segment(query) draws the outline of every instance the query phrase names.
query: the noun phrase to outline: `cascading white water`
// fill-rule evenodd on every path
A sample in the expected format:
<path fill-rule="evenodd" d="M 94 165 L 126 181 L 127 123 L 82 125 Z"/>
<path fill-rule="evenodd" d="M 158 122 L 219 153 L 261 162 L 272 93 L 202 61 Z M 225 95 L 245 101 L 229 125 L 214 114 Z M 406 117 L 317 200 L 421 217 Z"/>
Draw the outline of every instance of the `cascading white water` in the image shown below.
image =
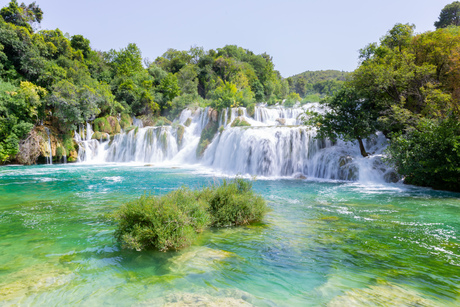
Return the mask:
<path fill-rule="evenodd" d="M 51 145 L 50 130 L 46 127 L 45 126 L 45 130 L 47 134 L 48 138 L 48 144 L 49 156 L 45 159 L 47 160 L 47 164 L 53 164 L 52 149 Z"/>
<path fill-rule="evenodd" d="M 78 161 L 91 163 L 120 162 L 194 164 L 199 163 L 216 171 L 231 174 L 243 174 L 267 176 L 289 176 L 343 180 L 354 180 L 383 181 L 392 171 L 380 161 L 387 141 L 380 132 L 366 141 L 366 150 L 374 154 L 366 158 L 361 157 L 358 145 L 352 142 L 347 143 L 340 140 L 334 143 L 328 140 L 315 140 L 316 132 L 314 128 L 301 125 L 302 121 L 301 117 L 307 109 L 322 113 L 326 111 L 317 102 L 301 107 L 290 108 L 257 106 L 254 110 L 254 114 L 251 118 L 245 108 L 224 109 L 218 117 L 209 108 L 193 110 L 184 109 L 172 126 L 156 127 L 143 127 L 142 121 L 135 119 L 133 124 L 137 127 L 128 132 L 116 135 L 112 141 L 91 140 L 92 131 L 89 123 L 86 128 L 86 140 L 80 139 L 83 132 L 81 126 L 80 134 L 76 133 L 76 139 L 80 146 Z M 202 131 L 211 121 L 216 121 L 220 128 L 205 151 L 202 157 L 197 158 L 196 153 Z M 250 127 L 230 127 L 236 117 L 250 124 Z"/>

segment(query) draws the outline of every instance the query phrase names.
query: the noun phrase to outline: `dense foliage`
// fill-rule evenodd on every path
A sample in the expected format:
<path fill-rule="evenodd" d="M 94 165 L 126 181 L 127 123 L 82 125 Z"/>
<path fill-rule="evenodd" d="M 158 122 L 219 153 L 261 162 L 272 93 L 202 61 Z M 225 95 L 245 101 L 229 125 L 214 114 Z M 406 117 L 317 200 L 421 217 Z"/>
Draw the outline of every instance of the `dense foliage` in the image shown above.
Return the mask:
<path fill-rule="evenodd" d="M 302 99 L 306 102 L 319 102 L 320 97 L 331 96 L 335 93 L 342 87 L 344 82 L 349 74 L 348 72 L 333 70 L 327 70 L 323 71 L 307 71 L 293 76 L 286 79 L 289 85 L 290 91 L 299 94 Z"/>
<path fill-rule="evenodd" d="M 454 1 L 454 2 L 445 6 L 441 11 L 439 18 L 439 20 L 434 23 L 435 27 L 438 29 L 447 27 L 451 25 L 458 26 L 460 26 L 460 2 L 458 1 Z"/>
<path fill-rule="evenodd" d="M 209 106 L 218 109 L 234 106 L 244 106 L 253 107 L 255 102 L 268 101 L 272 103 L 281 102 L 289 93 L 289 85 L 274 68 L 272 58 L 265 53 L 257 55 L 250 51 L 233 45 L 206 51 L 202 48 L 194 47 L 187 51 L 168 50 L 153 62 L 143 59 L 140 49 L 134 44 L 129 44 L 126 48 L 104 52 L 93 50 L 90 41 L 81 35 L 64 34 L 59 29 L 35 31 L 43 16 L 43 12 L 35 2 L 29 5 L 12 0 L 8 5 L 0 10 L 0 65 L 1 99 L 0 104 L 1 162 L 13 160 L 19 149 L 17 144 L 35 126 L 42 123 L 53 125 L 60 134 L 66 135 L 86 122 L 91 122 L 96 118 L 106 118 L 112 116 L 136 115 L 151 118 L 162 116 L 173 119 L 188 105 Z M 24 96 L 27 88 L 38 95 L 38 101 Z M 27 108 L 33 103 L 33 111 L 21 112 L 21 108 L 13 109 L 13 104 Z"/>
<path fill-rule="evenodd" d="M 344 87 L 333 96 L 323 101 L 328 107 L 328 112 L 324 114 L 308 114 L 314 116 L 309 122 L 317 125 L 318 129 L 317 138 L 327 138 L 335 140 L 339 137 L 346 141 L 352 141 L 357 140 L 360 148 L 361 153 L 364 157 L 368 155 L 364 147 L 363 140 L 375 132 L 379 128 L 378 113 L 375 106 L 372 101 L 361 92 L 355 88 L 351 87 Z"/>
<path fill-rule="evenodd" d="M 460 190 L 460 184 L 456 178 L 460 178 L 456 149 L 458 137 L 458 124 L 460 113 L 460 27 L 452 26 L 416 35 L 414 31 L 415 26 L 408 24 L 397 24 L 377 43 L 370 44 L 360 51 L 361 64 L 351 75 L 350 79 L 346 81 L 344 87 L 332 97 L 322 102 L 332 111 L 325 115 L 316 115 L 309 121 L 317 123 L 319 130 L 319 136 L 335 137 L 339 135 L 346 140 L 357 139 L 363 156 L 367 155 L 361 139 L 380 130 L 390 139 L 388 162 L 392 164 L 401 175 L 406 176 L 405 182 L 444 189 Z"/>
<path fill-rule="evenodd" d="M 460 123 L 457 118 L 450 118 L 443 120 L 438 120 L 424 119 L 419 122 L 416 129 L 410 131 L 403 135 L 399 133 L 392 138 L 391 145 L 388 150 L 388 159 L 398 172 L 405 176 L 405 182 L 411 184 L 455 191 L 460 192 Z"/>
<path fill-rule="evenodd" d="M 243 225 L 258 221 L 262 219 L 267 210 L 266 203 L 261 196 L 257 195 L 253 192 L 251 183 L 240 178 L 237 178 L 230 182 L 225 181 L 220 185 L 216 184 L 201 190 L 195 191 L 185 188 L 181 188 L 160 197 L 145 195 L 135 201 L 122 206 L 115 214 L 118 225 L 115 236 L 124 248 L 140 250 L 150 248 L 166 251 L 171 249 L 176 250 L 191 245 L 197 233 L 202 231 L 207 227 L 212 226 L 221 227 Z"/>

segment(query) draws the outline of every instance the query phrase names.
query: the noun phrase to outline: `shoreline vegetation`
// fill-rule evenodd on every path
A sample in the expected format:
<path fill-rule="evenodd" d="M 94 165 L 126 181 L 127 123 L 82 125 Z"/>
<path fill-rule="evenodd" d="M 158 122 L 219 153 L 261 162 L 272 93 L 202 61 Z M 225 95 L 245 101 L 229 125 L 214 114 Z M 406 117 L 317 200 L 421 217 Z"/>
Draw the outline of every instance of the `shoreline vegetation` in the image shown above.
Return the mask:
<path fill-rule="evenodd" d="M 363 156 L 369 155 L 362 140 L 378 131 L 382 131 L 389 141 L 386 162 L 411 184 L 460 192 L 460 130 L 458 126 L 460 111 L 460 28 L 458 24 L 460 2 L 455 1 L 444 8 L 435 24 L 436 30 L 415 34 L 415 25 L 398 23 L 383 36 L 378 43 L 371 43 L 359 51 L 360 66 L 353 72 L 326 71 L 306 72 L 284 79 L 276 69 L 272 57 L 266 53 L 257 55 L 251 51 L 234 45 L 208 50 L 196 46 L 184 51 L 170 49 L 153 61 L 144 60 L 140 49 L 133 43 L 119 50 L 100 51 L 92 49 L 90 41 L 81 35 L 71 35 L 58 30 L 35 30 L 45 14 L 35 2 L 28 5 L 12 0 L 0 12 L 0 163 L 43 164 L 51 154 L 56 162 L 77 160 L 78 146 L 74 139 L 74 132 L 82 125 L 90 124 L 94 126 L 95 138 L 109 138 L 124 129 L 133 129 L 133 115 L 152 125 L 170 124 L 186 107 L 210 107 L 218 112 L 229 107 L 245 107 L 251 111 L 257 103 L 290 107 L 298 103 L 321 102 L 331 111 L 327 114 L 310 114 L 307 123 L 318 128 L 318 138 L 341 139 L 348 141 L 357 141 Z M 218 133 L 219 127 L 209 127 L 197 152 L 198 157 L 202 154 L 213 133 Z"/>
<path fill-rule="evenodd" d="M 237 177 L 230 181 L 223 180 L 221 184 L 217 183 L 195 191 L 185 187 L 180 188 L 162 196 L 149 195 L 145 194 L 138 199 L 124 205 L 113 213 L 113 218 L 117 223 L 117 228 L 114 235 L 123 248 L 132 249 L 139 251 L 146 249 L 156 249 L 160 251 L 177 250 L 190 246 L 194 242 L 196 235 L 210 227 L 227 227 L 247 225 L 251 223 L 261 221 L 268 209 L 266 202 L 260 195 L 254 193 L 252 189 L 252 183 Z"/>

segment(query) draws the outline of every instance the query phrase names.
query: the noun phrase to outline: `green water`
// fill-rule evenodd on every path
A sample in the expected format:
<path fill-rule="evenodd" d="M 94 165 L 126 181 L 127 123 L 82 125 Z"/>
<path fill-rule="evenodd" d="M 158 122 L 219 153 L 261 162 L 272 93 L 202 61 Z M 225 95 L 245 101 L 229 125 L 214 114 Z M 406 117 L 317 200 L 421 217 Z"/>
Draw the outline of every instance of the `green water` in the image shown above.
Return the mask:
<path fill-rule="evenodd" d="M 183 185 L 197 188 L 217 179 L 186 169 L 165 169 L 141 166 L 115 166 L 54 165 L 50 166 L 16 167 L 0 167 L 0 305 L 18 305 L 153 306 L 190 304 L 218 306 L 227 305 L 285 306 L 383 306 L 460 306 L 460 195 L 399 185 L 377 186 L 356 184 L 289 180 L 259 180 L 254 183 L 255 190 L 267 199 L 272 210 L 260 224 L 247 227 L 205 231 L 195 245 L 180 252 L 163 253 L 151 251 L 140 252 L 121 250 L 112 237 L 115 226 L 104 217 L 123 203 L 137 197 L 146 191 L 162 194 Z"/>

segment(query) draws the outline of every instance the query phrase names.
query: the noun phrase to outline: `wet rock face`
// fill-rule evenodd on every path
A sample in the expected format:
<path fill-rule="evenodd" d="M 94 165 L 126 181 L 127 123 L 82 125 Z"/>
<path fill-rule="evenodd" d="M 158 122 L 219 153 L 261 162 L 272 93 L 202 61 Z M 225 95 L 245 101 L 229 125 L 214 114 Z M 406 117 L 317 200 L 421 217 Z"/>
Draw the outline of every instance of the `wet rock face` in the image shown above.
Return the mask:
<path fill-rule="evenodd" d="M 392 170 L 388 172 L 384 175 L 384 180 L 387 182 L 395 183 L 399 181 L 401 179 L 400 176 L 394 171 Z"/>
<path fill-rule="evenodd" d="M 30 165 L 35 163 L 40 155 L 41 151 L 40 145 L 43 141 L 41 136 L 36 130 L 32 130 L 26 138 L 26 139 L 21 141 L 19 145 L 19 152 L 16 157 L 17 162 L 21 164 Z"/>
<path fill-rule="evenodd" d="M 216 122 L 218 121 L 218 116 L 219 114 L 217 110 L 210 108 L 208 110 L 208 117 L 209 117 L 211 121 Z"/>
<path fill-rule="evenodd" d="M 297 173 L 293 175 L 293 178 L 301 180 L 303 180 L 307 179 L 307 178 L 304 174 L 300 173 Z"/>
<path fill-rule="evenodd" d="M 337 179 L 342 180 L 355 181 L 359 179 L 359 175 L 358 177 L 359 172 L 358 168 L 354 163 L 353 165 L 353 161 L 352 157 L 348 156 L 341 156 L 339 160 L 339 170 L 338 174 L 339 178 Z"/>
<path fill-rule="evenodd" d="M 282 118 L 277 118 L 276 121 L 281 125 L 285 125 L 286 123 L 286 119 Z"/>

